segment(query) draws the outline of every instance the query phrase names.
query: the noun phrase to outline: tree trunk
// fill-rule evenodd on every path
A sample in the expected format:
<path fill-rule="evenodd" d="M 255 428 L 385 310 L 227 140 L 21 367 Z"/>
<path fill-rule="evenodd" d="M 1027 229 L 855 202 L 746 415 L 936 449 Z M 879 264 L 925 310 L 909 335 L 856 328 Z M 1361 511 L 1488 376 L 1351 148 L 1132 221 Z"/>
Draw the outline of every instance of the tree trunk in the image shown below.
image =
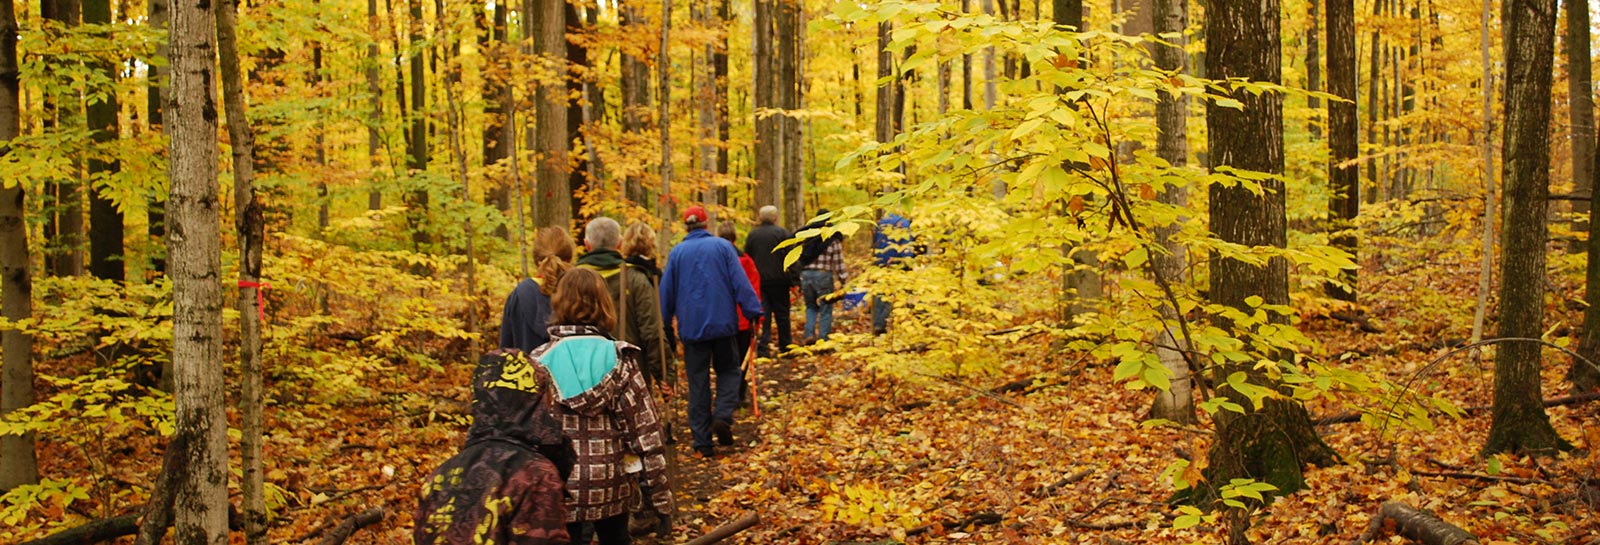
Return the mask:
<path fill-rule="evenodd" d="M 1354 163 L 1359 153 L 1357 98 L 1357 58 L 1355 36 L 1354 0 L 1327 0 L 1328 92 L 1349 102 L 1332 101 L 1328 103 L 1330 159 L 1329 174 L 1329 225 L 1331 242 L 1336 247 L 1350 254 L 1354 260 L 1358 256 L 1359 238 L 1353 222 L 1359 213 L 1360 199 L 1359 167 Z M 1335 299 L 1354 302 L 1357 296 L 1358 269 L 1346 269 L 1339 274 L 1342 286 L 1330 283 L 1327 287 L 1328 294 Z"/>
<path fill-rule="evenodd" d="M 1323 0 L 1308 0 L 1307 29 L 1305 35 L 1305 57 L 1306 89 L 1310 91 L 1322 91 L 1322 57 L 1321 44 L 1319 40 L 1319 5 Z M 1307 107 L 1311 112 L 1307 127 L 1314 140 L 1322 137 L 1321 125 L 1316 118 L 1316 112 L 1321 106 L 1320 98 L 1313 96 L 1307 96 Z"/>
<path fill-rule="evenodd" d="M 0 316 L 14 322 L 30 318 L 32 314 L 30 259 L 24 188 L 17 184 L 0 186 Z M 19 29 L 12 1 L 0 4 L 0 154 L 9 153 L 11 141 L 20 135 L 20 70 L 17 53 Z M 34 403 L 34 376 L 31 357 L 32 338 L 19 329 L 0 330 L 0 408 L 0 416 Z M 0 493 L 38 481 L 35 438 L 32 434 L 0 436 Z"/>
<path fill-rule="evenodd" d="M 409 59 L 410 83 L 410 123 L 408 149 L 408 168 L 412 175 L 419 175 L 428 169 L 429 157 L 428 139 L 429 133 L 426 103 L 426 83 L 423 53 L 426 49 L 423 35 L 425 24 L 421 0 L 409 0 L 408 39 L 412 53 Z M 410 225 L 413 230 L 412 239 L 416 250 L 423 251 L 431 239 L 428 233 L 427 213 L 430 199 L 428 191 L 419 189 L 411 192 L 408 200 Z M 559 8 L 559 2 L 554 4 Z"/>
<path fill-rule="evenodd" d="M 1567 50 L 1569 95 L 1570 99 L 1569 116 L 1571 127 L 1571 170 L 1574 195 L 1588 195 L 1593 192 L 1595 153 L 1596 148 L 1593 87 L 1590 46 L 1591 42 L 1589 4 L 1583 0 L 1567 0 Z M 1570 201 L 1573 215 L 1581 219 L 1590 213 L 1590 203 L 1585 200 Z M 1567 246 L 1570 253 L 1584 252 L 1588 244 L 1575 239 Z M 1588 231 L 1588 220 L 1578 219 L 1573 227 L 1576 232 Z"/>
<path fill-rule="evenodd" d="M 717 14 L 718 23 L 722 31 L 719 35 L 719 45 L 713 55 L 713 72 L 716 101 L 717 129 L 717 172 L 726 178 L 730 171 L 729 143 L 731 139 L 731 127 L 729 91 L 729 46 L 731 31 L 737 22 L 732 11 L 731 0 L 719 0 Z M 718 190 L 717 205 L 728 205 L 728 187 Z"/>
<path fill-rule="evenodd" d="M 483 134 L 483 164 L 486 169 L 493 167 L 506 159 L 512 146 L 508 140 L 512 134 L 504 129 L 507 123 L 506 111 L 509 106 L 508 63 L 502 61 L 509 55 L 508 17 L 507 8 L 503 2 L 497 2 L 489 25 L 482 40 L 483 47 L 490 53 L 483 56 L 483 87 L 485 122 Z M 511 213 L 511 199 L 510 186 L 505 179 L 491 179 L 490 199 L 502 214 Z M 496 231 L 496 237 L 510 238 L 510 231 L 502 224 Z"/>
<path fill-rule="evenodd" d="M 780 117 L 769 114 L 772 110 L 780 107 L 781 96 L 777 43 L 777 4 L 783 0 L 754 0 L 753 44 L 754 96 L 755 119 L 754 166 L 756 182 L 753 192 L 752 209 L 758 209 L 763 206 L 778 205 L 781 191 L 782 161 L 781 133 L 783 124 Z"/>
<path fill-rule="evenodd" d="M 801 108 L 802 93 L 801 84 L 801 44 L 803 28 L 801 2 L 781 0 L 777 3 L 778 60 L 779 104 L 786 112 L 781 118 L 781 167 L 780 184 L 782 207 L 787 228 L 792 231 L 804 224 L 806 219 L 803 186 L 804 182 L 802 148 L 803 138 L 799 116 L 791 113 Z"/>
<path fill-rule="evenodd" d="M 662 16 L 657 64 L 658 68 L 658 116 L 660 144 L 660 216 L 664 226 L 673 225 L 676 212 L 671 190 L 671 181 L 673 170 L 671 139 L 671 94 L 670 33 L 672 21 L 673 0 L 662 0 Z M 669 236 L 658 237 L 659 255 L 667 255 L 666 243 Z"/>
<path fill-rule="evenodd" d="M 1506 79 L 1503 101 L 1504 122 L 1501 175 L 1505 186 L 1502 220 L 1499 307 L 1499 337 L 1538 337 L 1543 334 L 1550 154 L 1548 132 L 1551 120 L 1551 95 L 1554 47 L 1554 27 L 1557 14 L 1556 0 L 1509 0 L 1502 10 Z M 1541 401 L 1541 346 L 1534 343 L 1506 343 L 1496 348 L 1494 397 L 1491 428 L 1484 453 L 1517 452 L 1543 452 L 1571 448 L 1551 426 Z"/>
<path fill-rule="evenodd" d="M 368 195 L 368 210 L 378 210 L 383 206 L 378 173 L 385 161 L 381 131 L 383 119 L 382 93 L 379 72 L 379 67 L 381 63 L 379 45 L 380 35 L 378 31 L 379 25 L 377 10 L 377 0 L 367 0 L 368 27 L 370 40 L 367 47 L 367 54 L 369 65 L 366 69 L 365 74 L 369 96 L 369 108 L 367 124 L 368 140 L 368 153 L 373 177 Z"/>
<path fill-rule="evenodd" d="M 222 545 L 228 542 L 227 505 L 228 459 L 222 366 L 222 313 L 218 187 L 217 182 L 217 113 L 213 73 L 216 54 L 214 9 L 210 0 L 176 0 L 171 11 L 171 84 L 167 104 L 171 184 L 168 243 L 173 287 L 173 358 L 175 370 L 176 433 L 195 438 L 187 444 L 174 493 L 174 529 L 178 541 L 187 544 Z"/>
<path fill-rule="evenodd" d="M 167 66 L 149 66 L 147 70 L 147 117 L 150 131 L 163 132 L 162 98 L 164 83 L 168 73 Z M 152 190 L 146 197 L 147 222 L 146 235 L 149 240 L 164 244 L 165 232 L 165 197 L 160 190 Z M 168 25 L 168 10 L 169 2 L 165 0 L 148 0 L 147 26 L 151 29 L 166 32 Z M 152 252 L 149 270 L 157 275 L 164 275 L 167 267 L 165 257 L 160 251 Z M 168 47 L 164 39 L 156 48 L 156 55 L 165 59 L 168 54 Z M 170 392 L 170 384 L 165 384 L 163 388 Z M 165 377 L 170 377 L 170 373 L 163 373 Z"/>
<path fill-rule="evenodd" d="M 267 515 L 264 493 L 263 439 L 264 435 L 262 345 L 262 310 L 259 306 L 264 230 L 263 204 L 255 197 L 253 184 L 254 166 L 254 133 L 247 116 L 243 76 L 241 72 L 237 33 L 237 0 L 224 0 L 216 7 L 216 33 L 227 125 L 232 150 L 235 220 L 241 256 L 238 277 L 237 307 L 240 315 L 240 344 L 239 353 L 242 383 L 239 404 L 241 423 L 242 510 L 246 540 L 250 545 L 266 544 Z"/>
<path fill-rule="evenodd" d="M 311 43 L 312 63 L 311 71 L 307 79 L 312 89 L 311 96 L 317 98 L 323 97 L 323 47 L 320 39 L 313 39 Z M 328 184 L 320 175 L 314 184 L 317 195 L 317 222 L 319 236 L 330 227 L 330 204 Z M 323 121 L 319 118 L 313 124 L 313 140 L 316 168 L 324 173 L 327 168 L 326 130 Z M 311 5 L 316 16 L 320 16 L 321 0 L 312 0 Z M 325 34 L 327 29 L 318 23 L 315 28 L 318 35 Z M 232 122 L 230 117 L 230 128 Z"/>
<path fill-rule="evenodd" d="M 1165 325 L 1154 333 L 1157 343 L 1157 355 L 1171 376 L 1171 388 L 1157 394 L 1151 410 L 1151 417 L 1190 424 L 1196 421 L 1189 366 L 1182 352 L 1187 349 L 1178 327 L 1179 311 L 1165 304 L 1161 311 Z M 1158 36 L 1176 33 L 1174 37 L 1165 38 L 1171 45 L 1152 44 L 1152 55 L 1156 68 L 1166 73 L 1187 74 L 1186 37 L 1182 34 L 1188 25 L 1188 0 L 1153 0 L 1154 33 Z M 1186 168 L 1188 155 L 1187 128 L 1188 100 L 1186 96 L 1161 93 L 1156 103 L 1156 120 L 1158 128 L 1157 155 L 1175 169 Z M 1160 271 L 1160 280 L 1175 285 L 1185 285 L 1189 263 L 1186 247 L 1173 238 L 1189 220 L 1184 217 L 1169 224 L 1155 226 L 1155 242 L 1164 248 L 1165 252 L 1152 254 L 1153 265 Z M 1156 196 L 1159 202 L 1179 208 L 1188 208 L 1188 188 L 1180 186 L 1169 186 Z"/>
<path fill-rule="evenodd" d="M 962 108 L 969 111 L 973 109 L 973 87 L 972 83 L 973 75 L 972 56 L 969 52 L 963 51 L 961 64 L 962 76 Z M 961 0 L 961 13 L 965 15 L 971 12 L 970 0 Z M 880 51 L 885 47 L 880 43 Z"/>
<path fill-rule="evenodd" d="M 695 64 L 694 85 L 698 166 L 702 183 L 700 200 L 709 206 L 717 201 L 718 191 L 715 174 L 718 170 L 717 140 L 718 136 L 717 117 L 719 100 L 717 68 L 715 62 L 718 46 L 716 40 L 708 40 L 701 47 Z M 713 22 L 716 12 L 715 3 L 709 0 L 690 3 L 692 17 L 697 25 L 709 32 L 715 32 L 718 28 Z M 717 221 L 715 207 L 710 207 L 713 223 Z"/>
<path fill-rule="evenodd" d="M 1259 408 L 1232 388 L 1219 388 L 1219 392 L 1246 408 L 1243 416 L 1226 410 L 1216 413 L 1218 436 L 1209 453 L 1208 483 L 1221 484 L 1235 478 L 1252 478 L 1275 485 L 1283 495 L 1304 488 L 1302 466 L 1307 463 L 1322 465 L 1335 461 L 1337 455 L 1316 435 L 1303 405 L 1289 399 L 1269 399 Z M 1281 83 L 1281 50 L 1278 0 L 1215 0 L 1207 6 L 1206 63 L 1215 79 L 1243 78 L 1254 82 Z M 1241 90 L 1230 94 L 1244 106 L 1239 109 L 1207 104 L 1208 141 L 1214 171 L 1224 167 L 1276 175 L 1284 173 L 1282 94 L 1271 93 L 1254 94 Z M 1211 231 L 1221 240 L 1250 247 L 1286 246 L 1285 185 L 1279 178 L 1260 182 L 1265 192 L 1258 195 L 1242 185 L 1210 187 Z M 1288 264 L 1281 256 L 1270 259 L 1264 267 L 1214 255 L 1210 262 L 1210 298 L 1215 302 L 1252 313 L 1248 300 L 1258 296 L 1266 305 L 1288 305 Z M 1232 372 L 1249 372 L 1251 383 L 1269 387 L 1279 386 L 1261 373 L 1239 365 L 1225 365 L 1214 370 L 1214 384 L 1225 384 Z M 1276 314 L 1270 318 L 1273 323 L 1287 323 L 1289 317 Z"/>
<path fill-rule="evenodd" d="M 125 280 L 123 216 L 112 201 L 91 187 L 88 192 L 90 225 L 89 272 L 97 278 L 121 281 Z M 116 93 L 110 93 L 98 100 L 89 99 L 86 110 L 86 118 L 93 142 L 100 148 L 116 141 L 120 136 L 119 107 Z M 103 25 L 112 23 L 110 0 L 84 0 L 82 16 L 84 24 Z M 114 159 L 109 161 L 91 157 L 87 162 L 90 179 L 112 175 L 120 170 L 120 163 Z M 117 68 L 107 63 L 98 63 L 92 67 L 112 82 L 116 82 Z"/>
<path fill-rule="evenodd" d="M 54 200 L 46 202 L 50 207 L 49 220 L 45 228 L 47 268 L 54 277 L 79 276 L 85 272 L 83 195 L 79 164 L 74 158 L 69 172 L 63 173 L 62 177 L 47 183 L 45 193 Z M 79 97 L 72 93 L 62 93 L 46 97 L 44 127 L 46 131 L 70 129 L 82 120 Z M 41 11 L 44 18 L 56 21 L 68 29 L 78 26 L 81 6 L 79 0 L 41 0 Z"/>
<path fill-rule="evenodd" d="M 568 97 L 566 119 L 566 141 L 570 150 L 573 140 L 588 142 L 584 135 L 586 90 L 589 86 L 584 82 L 591 77 L 581 68 L 589 65 L 587 49 L 582 40 L 566 42 L 566 83 Z M 569 216 L 577 218 L 580 223 L 587 220 L 582 214 L 581 194 L 589 183 L 598 183 L 598 180 L 589 180 L 587 174 L 589 164 L 585 153 L 571 156 L 576 163 L 567 170 L 569 209 Z M 583 37 L 585 33 L 583 21 L 572 2 L 562 1 L 564 8 L 564 23 L 566 36 Z"/>
<path fill-rule="evenodd" d="M 1379 92 L 1381 79 L 1382 49 L 1382 33 L 1376 26 L 1371 34 L 1369 52 L 1367 111 L 1367 124 L 1366 135 L 1369 146 L 1375 148 L 1379 146 L 1378 133 L 1378 125 L 1381 103 Z M 1366 203 L 1373 204 L 1377 202 L 1376 196 L 1381 192 L 1382 183 L 1377 158 L 1369 157 L 1366 162 L 1368 184 L 1372 191 L 1366 193 Z M 1381 15 L 1385 0 L 1373 0 L 1373 19 Z"/>
<path fill-rule="evenodd" d="M 540 59 L 561 81 L 543 81 L 538 83 L 535 101 L 536 106 L 535 149 L 539 159 L 536 171 L 536 192 L 534 225 L 569 227 L 572 216 L 568 170 L 569 137 L 567 120 L 568 104 L 564 98 L 567 92 L 567 44 L 565 36 L 565 1 L 544 1 L 538 3 L 533 14 L 535 29 L 532 39 Z"/>
<path fill-rule="evenodd" d="M 650 70 L 648 62 L 625 51 L 622 55 L 620 81 L 622 105 L 621 117 L 623 134 L 638 138 L 646 130 L 651 113 L 649 93 L 650 81 Z M 624 35 L 635 35 L 644 31 L 645 22 L 642 13 L 642 8 L 635 4 L 643 0 L 624 0 L 619 2 L 620 24 Z M 630 202 L 646 206 L 643 177 L 639 171 L 626 173 L 624 185 L 624 198 Z"/>
<path fill-rule="evenodd" d="M 1587 224 L 1588 236 L 1586 243 L 1587 259 L 1584 300 L 1587 304 L 1584 314 L 1582 333 L 1577 352 L 1589 361 L 1574 359 L 1566 376 L 1571 384 L 1573 393 L 1600 391 L 1600 370 L 1592 362 L 1600 362 L 1600 222 L 1591 221 Z M 1589 194 L 1591 209 L 1600 209 L 1600 202 L 1596 202 L 1596 193 Z"/>
<path fill-rule="evenodd" d="M 1482 78 L 1481 83 L 1482 96 L 1481 173 L 1485 190 L 1484 213 L 1482 217 L 1480 265 L 1475 312 L 1470 342 L 1476 344 L 1482 339 L 1492 281 L 1494 258 L 1494 246 L 1496 195 L 1493 154 L 1493 120 L 1492 107 L 1495 84 L 1490 54 L 1491 40 L 1491 2 L 1484 2 L 1482 6 L 1480 32 Z"/>
<path fill-rule="evenodd" d="M 1080 32 L 1084 31 L 1085 11 L 1082 0 L 1052 0 L 1053 14 L 1053 21 L 1059 26 L 1068 26 Z"/>

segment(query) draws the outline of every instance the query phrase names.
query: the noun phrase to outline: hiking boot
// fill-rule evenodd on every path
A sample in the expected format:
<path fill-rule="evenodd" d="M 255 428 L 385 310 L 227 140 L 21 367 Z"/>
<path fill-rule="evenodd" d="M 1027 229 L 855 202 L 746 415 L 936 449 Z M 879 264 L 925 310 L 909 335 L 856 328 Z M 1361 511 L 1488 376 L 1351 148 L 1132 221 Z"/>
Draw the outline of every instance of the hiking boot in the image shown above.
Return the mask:
<path fill-rule="evenodd" d="M 695 447 L 694 450 L 699 457 L 706 459 L 711 459 L 715 458 L 715 452 L 713 447 L 709 446 L 704 446 L 700 447 Z"/>
<path fill-rule="evenodd" d="M 732 424 L 726 420 L 719 419 L 713 422 L 712 430 L 716 437 L 718 444 L 725 446 L 730 446 L 734 444 L 732 429 Z"/>

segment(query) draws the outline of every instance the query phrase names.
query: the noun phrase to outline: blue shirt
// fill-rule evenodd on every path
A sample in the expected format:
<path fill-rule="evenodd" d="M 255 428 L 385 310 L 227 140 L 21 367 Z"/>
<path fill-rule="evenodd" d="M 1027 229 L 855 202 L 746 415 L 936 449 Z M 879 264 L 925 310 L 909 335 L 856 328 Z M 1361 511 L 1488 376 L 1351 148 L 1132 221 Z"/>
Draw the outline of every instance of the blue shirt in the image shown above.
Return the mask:
<path fill-rule="evenodd" d="M 737 251 L 730 242 L 712 235 L 703 229 L 696 229 L 671 251 L 660 284 L 660 301 L 664 325 L 676 318 L 680 340 L 698 342 L 737 335 L 738 330 L 738 312 L 742 312 L 753 321 L 763 314 L 762 306 L 739 261 Z"/>

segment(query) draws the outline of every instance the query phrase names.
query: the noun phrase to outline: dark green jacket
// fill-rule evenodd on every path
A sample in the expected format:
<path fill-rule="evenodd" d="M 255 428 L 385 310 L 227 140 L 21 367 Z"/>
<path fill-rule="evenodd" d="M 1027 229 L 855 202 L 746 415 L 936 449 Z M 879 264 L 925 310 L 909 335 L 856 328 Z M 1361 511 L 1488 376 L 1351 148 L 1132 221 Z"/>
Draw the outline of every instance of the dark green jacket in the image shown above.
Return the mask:
<path fill-rule="evenodd" d="M 657 297 L 657 290 L 646 273 L 631 265 L 627 265 L 618 252 L 611 250 L 599 250 L 580 255 L 577 266 L 598 272 L 606 282 L 617 312 L 617 326 L 611 334 L 618 339 L 640 347 L 644 354 L 642 365 L 644 374 L 653 382 L 666 378 L 668 352 L 664 348 L 662 322 Z"/>

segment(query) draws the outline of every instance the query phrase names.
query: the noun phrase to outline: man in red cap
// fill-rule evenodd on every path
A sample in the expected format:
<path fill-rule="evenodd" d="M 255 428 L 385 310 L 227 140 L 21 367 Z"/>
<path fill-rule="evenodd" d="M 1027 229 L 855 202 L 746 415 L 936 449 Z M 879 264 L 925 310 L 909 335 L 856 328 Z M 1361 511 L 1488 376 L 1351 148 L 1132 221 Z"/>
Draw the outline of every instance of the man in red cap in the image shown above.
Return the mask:
<path fill-rule="evenodd" d="M 740 313 L 754 323 L 763 313 L 761 303 L 739 263 L 737 251 L 731 243 L 706 231 L 708 216 L 703 207 L 696 205 L 685 210 L 683 220 L 689 234 L 670 253 L 660 284 L 660 300 L 663 324 L 672 324 L 675 318 L 684 350 L 684 367 L 688 382 L 688 416 L 696 452 L 705 457 L 714 457 L 713 432 L 718 444 L 732 446 L 733 414 L 739 403 L 741 377 L 736 338 Z M 710 376 L 714 369 L 716 376 L 715 406 L 713 409 Z"/>

